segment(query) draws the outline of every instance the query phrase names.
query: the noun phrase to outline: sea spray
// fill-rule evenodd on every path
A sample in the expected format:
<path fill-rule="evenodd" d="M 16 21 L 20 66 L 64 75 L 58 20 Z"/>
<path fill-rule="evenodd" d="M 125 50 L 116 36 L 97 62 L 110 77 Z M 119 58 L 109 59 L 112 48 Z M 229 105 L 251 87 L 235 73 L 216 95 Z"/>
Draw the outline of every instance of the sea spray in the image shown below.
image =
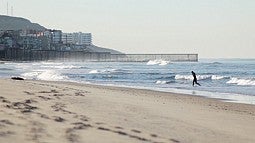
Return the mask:
<path fill-rule="evenodd" d="M 37 79 L 43 80 L 54 81 L 61 81 L 66 80 L 69 78 L 66 76 L 62 75 L 59 73 L 53 70 L 47 70 L 41 73 L 37 76 Z"/>
<path fill-rule="evenodd" d="M 147 62 L 146 65 L 158 65 L 162 66 L 167 65 L 171 62 L 170 61 L 160 60 L 151 60 Z"/>

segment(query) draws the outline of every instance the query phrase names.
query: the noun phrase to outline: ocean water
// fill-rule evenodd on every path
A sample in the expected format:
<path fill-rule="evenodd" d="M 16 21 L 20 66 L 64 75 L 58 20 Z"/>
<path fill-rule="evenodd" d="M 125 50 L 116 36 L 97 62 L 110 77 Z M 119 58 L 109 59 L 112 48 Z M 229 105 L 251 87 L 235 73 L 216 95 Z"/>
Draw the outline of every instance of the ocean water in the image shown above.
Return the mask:
<path fill-rule="evenodd" d="M 228 102 L 235 102 L 251 104 L 255 104 L 255 59 L 246 60 L 244 59 L 203 59 L 198 62 L 174 62 L 158 60 L 143 62 L 34 62 L 24 63 L 6 62 L 0 64 L 0 78 L 8 78 L 14 76 L 20 76 L 29 79 L 59 81 L 66 81 L 104 85 L 119 86 L 130 87 L 135 88 L 156 90 L 160 91 L 181 93 L 190 94 L 196 96 L 204 96 L 212 98 L 218 98 L 223 99 Z M 197 75 L 198 81 L 202 86 L 192 86 L 192 82 L 193 78 L 190 71 L 194 71 Z"/>

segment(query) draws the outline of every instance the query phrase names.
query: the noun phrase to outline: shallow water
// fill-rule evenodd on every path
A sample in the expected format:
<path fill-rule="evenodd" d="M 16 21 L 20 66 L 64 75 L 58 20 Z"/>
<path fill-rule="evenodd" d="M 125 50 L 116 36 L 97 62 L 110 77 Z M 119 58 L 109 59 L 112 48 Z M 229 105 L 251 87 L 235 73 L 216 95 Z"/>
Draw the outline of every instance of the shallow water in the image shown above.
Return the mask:
<path fill-rule="evenodd" d="M 228 60 L 220 59 L 203 59 L 198 62 L 180 63 L 173 63 L 169 61 L 160 61 L 162 60 L 143 62 L 43 62 L 21 63 L 10 63 L 0 64 L 0 77 L 21 76 L 28 79 L 60 81 L 70 81 L 82 83 L 87 83 L 130 87 L 141 88 L 163 91 L 171 92 L 186 93 L 196 95 L 208 96 L 212 98 L 216 98 L 229 99 L 235 101 L 244 103 L 255 104 L 255 60 L 235 59 Z M 192 86 L 192 82 L 193 78 L 190 71 L 194 71 L 197 75 L 198 81 L 202 86 Z"/>

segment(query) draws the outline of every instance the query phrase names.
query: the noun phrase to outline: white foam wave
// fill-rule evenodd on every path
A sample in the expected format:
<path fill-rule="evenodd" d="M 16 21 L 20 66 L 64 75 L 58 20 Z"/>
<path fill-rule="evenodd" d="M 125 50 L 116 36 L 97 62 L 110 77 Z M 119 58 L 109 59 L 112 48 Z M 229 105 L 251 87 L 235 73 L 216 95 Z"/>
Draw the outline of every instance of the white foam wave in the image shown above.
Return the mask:
<path fill-rule="evenodd" d="M 69 78 L 66 76 L 64 76 L 57 72 L 53 70 L 47 70 L 41 73 L 37 76 L 37 79 L 43 80 L 54 81 L 66 80 Z"/>
<path fill-rule="evenodd" d="M 159 80 L 155 82 L 157 83 L 155 84 L 168 84 L 170 82 L 164 81 Z"/>
<path fill-rule="evenodd" d="M 230 84 L 243 85 L 241 86 L 250 85 L 255 85 L 255 79 L 246 79 L 236 78 L 232 78 L 226 83 Z"/>
<path fill-rule="evenodd" d="M 128 73 L 128 71 L 120 69 L 107 69 L 105 70 L 92 70 L 88 73 L 91 74 L 104 74 L 107 73 L 105 74 L 116 73 L 114 74 L 119 73 Z"/>
<path fill-rule="evenodd" d="M 163 66 L 169 64 L 170 62 L 171 61 L 159 60 L 151 60 L 147 62 L 147 65 L 159 65 Z"/>
<path fill-rule="evenodd" d="M 212 75 L 211 79 L 214 80 L 218 80 L 230 78 L 231 77 L 226 76 Z"/>
<path fill-rule="evenodd" d="M 222 79 L 227 78 L 226 76 L 222 76 L 212 75 L 197 75 L 197 80 L 206 80 L 207 79 L 218 80 Z M 181 75 L 177 74 L 175 77 L 176 80 L 193 80 L 193 76 L 191 75 Z"/>
<path fill-rule="evenodd" d="M 175 74 L 175 79 L 178 80 L 193 80 L 193 76 L 191 75 L 181 75 L 177 74 L 176 76 Z"/>
<path fill-rule="evenodd" d="M 92 70 L 88 73 L 93 74 L 101 73 L 101 71 L 99 70 Z"/>
<path fill-rule="evenodd" d="M 37 78 L 37 77 L 40 73 L 41 72 L 33 71 L 35 72 L 30 72 L 21 74 L 21 76 L 22 76 L 29 79 L 33 79 Z"/>
<path fill-rule="evenodd" d="M 41 64 L 48 65 L 63 65 L 63 63 L 51 62 L 41 62 Z"/>
<path fill-rule="evenodd" d="M 45 65 L 40 67 L 44 68 L 48 68 L 61 69 L 78 69 L 83 67 L 71 65 Z"/>

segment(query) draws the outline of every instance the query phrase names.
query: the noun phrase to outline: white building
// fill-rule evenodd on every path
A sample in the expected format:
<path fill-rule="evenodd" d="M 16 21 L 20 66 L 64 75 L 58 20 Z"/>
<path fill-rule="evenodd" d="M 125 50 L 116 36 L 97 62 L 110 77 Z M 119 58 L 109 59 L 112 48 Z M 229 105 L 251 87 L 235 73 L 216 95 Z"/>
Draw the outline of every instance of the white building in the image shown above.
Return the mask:
<path fill-rule="evenodd" d="M 43 36 L 47 37 L 51 42 L 55 44 L 59 44 L 62 43 L 62 31 L 60 30 L 47 30 L 43 32 Z"/>
<path fill-rule="evenodd" d="M 90 33 L 85 33 L 79 32 L 77 33 L 63 33 L 62 36 L 62 40 L 64 44 L 69 44 L 84 45 L 92 45 L 92 34 Z"/>
<path fill-rule="evenodd" d="M 52 39 L 53 43 L 58 44 L 58 43 L 62 43 L 62 31 L 60 30 L 53 30 L 52 32 L 53 36 Z"/>
<path fill-rule="evenodd" d="M 64 33 L 63 32 L 62 37 L 63 44 L 69 44 L 67 43 L 71 44 L 70 43 L 72 44 L 74 40 L 73 35 L 72 33 Z"/>
<path fill-rule="evenodd" d="M 81 42 L 83 46 L 83 44 L 86 45 L 92 45 L 92 34 L 90 33 L 80 33 L 80 44 Z"/>

